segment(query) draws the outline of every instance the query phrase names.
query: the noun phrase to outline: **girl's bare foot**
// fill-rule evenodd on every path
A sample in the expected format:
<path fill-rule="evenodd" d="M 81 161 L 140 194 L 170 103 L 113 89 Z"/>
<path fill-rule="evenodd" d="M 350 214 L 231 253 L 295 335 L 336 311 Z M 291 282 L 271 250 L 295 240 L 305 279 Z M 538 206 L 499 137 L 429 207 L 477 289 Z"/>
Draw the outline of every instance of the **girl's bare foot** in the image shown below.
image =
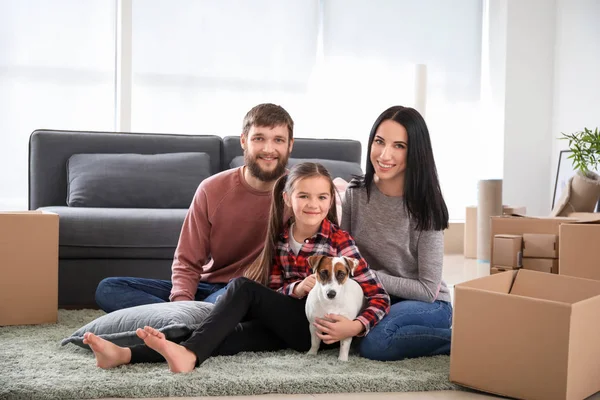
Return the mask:
<path fill-rule="evenodd" d="M 118 346 L 87 331 L 84 335 L 83 343 L 89 345 L 95 355 L 98 367 L 105 369 L 113 368 L 123 364 L 129 363 L 131 359 L 131 349 Z"/>
<path fill-rule="evenodd" d="M 164 334 L 157 330 L 146 325 L 143 330 L 138 328 L 135 333 L 144 340 L 145 344 L 159 353 L 165 358 L 169 366 L 170 371 L 175 373 L 188 372 L 192 371 L 195 367 L 196 361 L 197 359 L 194 353 L 182 346 L 166 339 Z"/>

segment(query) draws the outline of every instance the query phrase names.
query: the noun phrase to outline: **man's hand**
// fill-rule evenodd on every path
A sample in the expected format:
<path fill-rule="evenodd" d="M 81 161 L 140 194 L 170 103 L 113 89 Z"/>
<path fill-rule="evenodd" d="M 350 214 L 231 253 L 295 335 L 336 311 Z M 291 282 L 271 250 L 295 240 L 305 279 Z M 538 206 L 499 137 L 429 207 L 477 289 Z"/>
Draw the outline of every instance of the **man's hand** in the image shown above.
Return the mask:
<path fill-rule="evenodd" d="M 299 284 L 295 285 L 293 292 L 296 297 L 301 298 L 305 297 L 310 291 L 314 286 L 316 283 L 316 276 L 315 274 L 311 274 L 304 279 Z"/>
<path fill-rule="evenodd" d="M 192 300 L 190 299 L 184 295 L 180 295 L 176 297 L 175 296 L 172 300 L 171 298 L 171 302 L 182 301 L 188 301 Z"/>
<path fill-rule="evenodd" d="M 363 324 L 357 320 L 350 320 L 343 316 L 336 314 L 327 314 L 324 319 L 318 318 L 315 319 L 314 325 L 317 329 L 317 335 L 325 344 L 331 344 L 347 338 L 356 336 L 364 330 Z"/>

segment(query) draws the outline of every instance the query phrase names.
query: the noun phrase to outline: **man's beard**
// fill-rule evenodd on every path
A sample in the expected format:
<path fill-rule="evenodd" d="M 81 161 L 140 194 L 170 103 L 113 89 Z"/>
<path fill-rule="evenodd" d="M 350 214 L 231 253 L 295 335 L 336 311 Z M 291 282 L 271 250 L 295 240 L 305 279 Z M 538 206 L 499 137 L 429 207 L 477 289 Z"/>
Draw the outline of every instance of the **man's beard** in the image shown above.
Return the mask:
<path fill-rule="evenodd" d="M 283 157 L 278 157 L 276 167 L 271 171 L 266 171 L 262 169 L 258 162 L 258 156 L 254 157 L 251 156 L 248 151 L 244 151 L 244 158 L 245 164 L 248 169 L 252 175 L 261 181 L 266 182 L 274 181 L 284 174 L 286 169 L 287 163 L 289 156 Z"/>

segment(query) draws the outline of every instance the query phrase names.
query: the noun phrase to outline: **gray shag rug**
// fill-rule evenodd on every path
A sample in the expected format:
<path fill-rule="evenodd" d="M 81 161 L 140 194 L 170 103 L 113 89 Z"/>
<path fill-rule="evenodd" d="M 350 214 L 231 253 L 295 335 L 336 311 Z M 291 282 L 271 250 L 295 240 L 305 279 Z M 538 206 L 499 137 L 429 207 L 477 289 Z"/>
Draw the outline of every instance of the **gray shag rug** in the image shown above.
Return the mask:
<path fill-rule="evenodd" d="M 338 350 L 322 351 L 315 358 L 289 350 L 270 353 L 244 353 L 233 356 L 213 357 L 189 374 L 172 374 L 165 363 L 125 365 L 111 370 L 97 369 L 92 352 L 71 344 L 61 347 L 59 342 L 80 327 L 104 314 L 96 310 L 59 310 L 59 324 L 30 326 L 0 327 L 0 399 L 90 399 L 112 397 L 224 396 L 233 395 L 252 395 L 272 393 L 301 394 L 362 392 L 391 392 L 449 390 L 463 389 L 449 382 L 449 356 L 440 356 L 392 362 L 371 361 L 352 354 L 347 363 L 337 361 Z"/>

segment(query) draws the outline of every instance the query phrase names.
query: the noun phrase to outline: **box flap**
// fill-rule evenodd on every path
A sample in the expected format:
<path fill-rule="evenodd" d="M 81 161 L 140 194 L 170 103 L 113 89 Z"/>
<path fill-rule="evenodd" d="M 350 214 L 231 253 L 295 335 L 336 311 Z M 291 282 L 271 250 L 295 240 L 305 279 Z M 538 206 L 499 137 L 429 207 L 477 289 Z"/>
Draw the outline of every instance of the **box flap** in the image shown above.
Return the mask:
<path fill-rule="evenodd" d="M 31 210 L 29 211 L 0 211 L 0 215 L 7 214 L 5 215 L 22 214 L 41 214 L 44 212 L 41 210 Z"/>
<path fill-rule="evenodd" d="M 513 270 L 479 278 L 458 284 L 455 285 L 455 288 L 466 287 L 473 288 L 479 290 L 501 293 L 509 293 L 513 284 L 514 277 L 516 274 L 517 270 Z"/>
<path fill-rule="evenodd" d="M 590 213 L 580 212 L 577 212 L 569 214 L 569 218 L 573 218 L 577 220 L 578 221 L 573 221 L 572 223 L 586 224 L 587 223 L 600 223 L 600 213 Z"/>
<path fill-rule="evenodd" d="M 43 210 L 30 210 L 28 211 L 0 211 L 0 216 L 5 215 L 59 215 L 55 213 Z"/>
<path fill-rule="evenodd" d="M 593 297 L 600 296 L 600 281 L 545 273 L 536 271 L 526 270 L 518 270 L 510 294 L 545 300 L 560 302 L 568 304 L 573 304 Z"/>
<path fill-rule="evenodd" d="M 580 219 L 579 217 L 575 217 L 570 215 L 566 217 L 559 217 L 537 216 L 524 215 L 514 214 L 510 215 L 506 214 L 499 216 L 492 216 L 491 219 L 520 219 L 543 220 L 567 221 L 576 221 Z M 579 214 L 584 214 L 583 212 Z"/>
<path fill-rule="evenodd" d="M 598 378 L 598 371 L 600 371 L 600 341 L 597 340 L 600 327 L 600 322 L 598 318 L 598 311 L 600 308 L 600 297 L 596 297 L 577 303 L 572 306 L 572 312 L 570 338 L 569 342 L 568 387 L 568 391 L 567 398 L 580 399 L 586 398 L 599 391 L 600 391 L 600 381 Z"/>
<path fill-rule="evenodd" d="M 502 238 L 513 239 L 517 239 L 521 238 L 522 240 L 522 235 L 508 234 L 497 234 L 496 233 L 495 238 Z"/>

